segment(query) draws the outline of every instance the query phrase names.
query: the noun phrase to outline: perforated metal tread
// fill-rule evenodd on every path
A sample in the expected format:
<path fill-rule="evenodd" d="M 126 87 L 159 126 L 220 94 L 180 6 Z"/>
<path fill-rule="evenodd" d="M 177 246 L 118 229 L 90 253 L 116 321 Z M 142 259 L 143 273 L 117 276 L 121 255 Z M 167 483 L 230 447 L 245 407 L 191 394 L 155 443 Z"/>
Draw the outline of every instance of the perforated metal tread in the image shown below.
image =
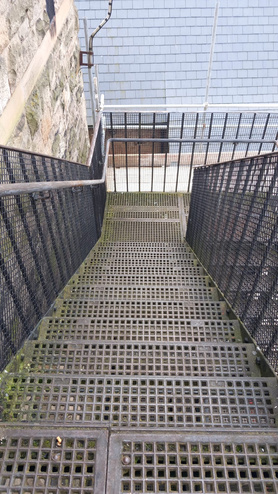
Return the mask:
<path fill-rule="evenodd" d="M 214 494 L 278 493 L 278 433 L 261 435 L 247 434 L 216 434 L 212 435 L 200 434 L 181 434 L 170 433 L 156 434 L 141 432 L 139 433 L 120 433 L 111 435 L 109 461 L 107 494 L 148 493 L 172 492 L 193 494 L 197 492 Z"/>
<path fill-rule="evenodd" d="M 242 378 L 238 379 L 216 378 L 196 378 L 114 377 L 98 377 L 90 378 L 77 376 L 15 375 L 4 377 L 1 389 L 2 401 L 1 417 L 3 421 L 15 422 L 46 423 L 82 425 L 120 427 L 134 427 L 193 428 L 237 428 L 252 429 L 276 427 L 278 414 L 276 378 Z"/>
<path fill-rule="evenodd" d="M 180 220 L 179 216 L 180 216 L 179 210 L 175 207 L 165 207 L 165 208 L 154 206 L 147 206 L 138 208 L 127 206 L 114 206 L 112 209 L 107 211 L 106 218 L 108 220 L 114 220 L 118 221 L 120 220 L 127 221 L 136 220 L 140 219 L 146 221 L 178 221 Z"/>
<path fill-rule="evenodd" d="M 126 222 L 126 224 L 133 222 L 153 223 L 157 222 L 165 224 L 166 223 L 179 223 L 180 222 L 178 210 L 174 211 L 167 211 L 165 208 L 165 211 L 152 211 L 142 213 L 142 211 L 135 211 L 131 212 L 121 211 L 115 211 L 110 213 L 110 215 L 107 215 L 106 224 L 109 229 L 113 225 L 114 227 L 113 222 Z"/>
<path fill-rule="evenodd" d="M 105 224 L 105 228 L 102 236 L 102 240 L 113 241 L 130 242 L 134 240 L 142 242 L 153 242 L 157 240 L 161 242 L 182 241 L 180 222 L 178 221 L 146 221 L 119 221 L 107 220 Z"/>
<path fill-rule="evenodd" d="M 152 300 L 101 300 L 97 301 L 89 300 L 85 300 L 57 299 L 55 306 L 55 315 L 60 317 L 103 318 L 114 318 L 167 319 L 229 319 L 226 302 L 198 301 L 188 301 L 185 303 L 182 301 L 172 301 L 166 300 L 162 301 Z"/>
<path fill-rule="evenodd" d="M 120 261 L 124 264 L 125 262 L 129 263 L 131 259 L 134 259 L 134 264 L 140 261 L 153 262 L 159 264 L 164 261 L 172 263 L 176 262 L 178 264 L 185 262 L 185 264 L 193 265 L 195 264 L 191 262 L 196 259 L 189 253 L 184 254 L 178 253 L 172 256 L 167 253 L 160 253 L 159 252 L 157 256 L 155 251 L 143 252 L 135 251 L 132 253 L 129 249 L 128 251 L 120 250 L 121 251 L 116 250 L 116 251 L 99 252 L 95 252 L 94 255 L 88 256 L 85 262 L 87 264 L 95 262 L 106 263 L 111 263 L 115 261 Z"/>
<path fill-rule="evenodd" d="M 256 363 L 257 354 L 254 345 L 216 344 L 199 344 L 169 343 L 165 344 L 157 343 L 92 342 L 88 341 L 76 342 L 63 340 L 63 342 L 50 342 L 46 341 L 28 342 L 8 368 L 9 372 L 18 372 L 42 374 L 76 374 L 89 376 L 102 375 L 135 376 L 156 376 L 207 377 L 214 376 L 233 377 L 256 376 L 260 375 L 260 369 Z"/>
<path fill-rule="evenodd" d="M 103 236 L 57 300 L 52 315 L 44 319 L 38 329 L 38 340 L 29 341 L 10 369 L 13 373 L 3 376 L 0 389 L 0 421 L 7 427 L 19 427 L 17 436 L 39 438 L 30 432 L 45 427 L 51 442 L 29 443 L 5 444 L 4 465 L 11 465 L 1 494 L 57 494 L 121 493 L 196 492 L 226 493 L 241 492 L 277 492 L 277 429 L 278 419 L 277 382 L 275 378 L 261 377 L 254 345 L 242 343 L 241 326 L 218 300 L 213 283 L 196 261 L 190 248 L 183 241 L 189 197 L 171 194 L 108 194 L 108 204 Z M 43 463 L 32 456 L 32 451 L 49 455 L 47 448 L 55 449 L 55 439 L 59 434 L 73 456 L 62 456 L 58 468 L 46 456 Z M 107 491 L 102 481 L 106 466 L 107 453 L 109 467 Z M 96 429 L 106 431 L 102 451 Z M 107 429 L 111 435 L 110 452 L 107 448 Z M 93 459 L 87 455 L 87 451 L 96 454 Z M 12 446 L 14 457 L 7 457 Z M 97 440 L 95 450 L 90 442 Z M 101 483 L 94 486 L 94 478 Z"/>
<path fill-rule="evenodd" d="M 116 300 L 129 299 L 138 300 L 142 299 L 155 300 L 176 300 L 193 300 L 203 300 L 218 300 L 218 292 L 216 288 L 200 287 L 158 287 L 126 286 L 117 286 L 83 285 L 68 285 L 61 295 L 65 298 L 75 299 L 108 300 Z"/>
<path fill-rule="evenodd" d="M 138 208 L 149 206 L 160 207 L 179 207 L 179 197 L 184 197 L 187 202 L 190 194 L 163 193 L 138 193 L 134 192 L 128 193 L 122 193 L 112 193 L 108 194 L 107 199 L 107 206 L 130 206 Z"/>
<path fill-rule="evenodd" d="M 169 248 L 169 243 L 165 244 L 155 244 L 131 242 L 131 245 L 127 245 L 126 243 L 122 243 L 118 246 L 117 242 L 109 243 L 99 241 L 95 248 L 90 252 L 86 259 L 118 258 L 128 259 L 134 257 L 135 259 L 139 258 L 161 259 L 196 259 L 192 251 L 184 243 L 180 244 L 180 249 L 176 247 Z M 132 250 L 129 249 L 132 245 Z"/>
<path fill-rule="evenodd" d="M 50 317 L 44 318 L 39 327 L 39 338 L 47 340 L 95 340 L 118 341 L 187 342 L 241 342 L 242 340 L 240 327 L 238 321 L 234 320 L 227 321 L 217 320 L 151 320 L 146 319 L 142 320 L 136 319 L 113 319 L 63 318 Z"/>
<path fill-rule="evenodd" d="M 134 264 L 127 263 L 123 265 L 109 264 L 110 265 L 92 264 L 83 264 L 79 271 L 80 274 L 98 276 L 104 275 L 115 276 L 141 276 L 139 275 L 148 276 L 163 276 L 168 275 L 175 280 L 175 276 L 182 278 L 193 276 L 204 276 L 205 274 L 203 268 L 190 265 L 183 265 L 177 266 L 165 261 L 165 267 L 161 262 L 156 265 L 151 263 Z"/>
<path fill-rule="evenodd" d="M 106 473 L 106 466 L 108 435 L 106 430 L 81 430 L 57 429 L 53 428 L 46 430 L 25 427 L 24 429 L 0 429 L 0 494 L 57 494 L 95 494 L 105 493 Z M 57 437 L 62 438 L 61 446 L 57 446 Z"/>
<path fill-rule="evenodd" d="M 73 276 L 70 281 L 70 284 L 77 284 L 81 285 L 96 284 L 109 286 L 110 285 L 124 285 L 128 286 L 132 285 L 147 286 L 161 286 L 165 287 L 180 286 L 207 286 L 208 277 L 200 275 L 194 276 L 195 275 L 182 276 L 178 275 L 152 274 L 141 273 L 132 275 L 128 274 L 97 273 L 87 274 L 80 273 Z"/>
<path fill-rule="evenodd" d="M 141 242 L 136 239 L 128 243 L 119 241 L 117 242 L 103 241 L 102 236 L 89 256 L 94 254 L 96 252 L 124 252 L 129 253 L 131 248 L 135 251 L 133 252 L 148 253 L 169 254 L 170 256 L 174 256 L 177 254 L 192 254 L 192 251 L 188 245 L 184 242 L 171 242 L 173 241 L 165 242 L 161 242 L 157 241 L 151 242 Z"/>
<path fill-rule="evenodd" d="M 101 268 L 110 269 L 115 267 L 122 270 L 122 268 L 128 269 L 131 267 L 141 268 L 142 266 L 150 268 L 151 267 L 158 269 L 162 267 L 166 269 L 170 267 L 175 273 L 176 267 L 180 269 L 184 267 L 196 267 L 194 259 L 183 259 L 181 260 L 165 258 L 161 258 L 153 259 L 155 258 L 148 259 L 144 257 L 142 258 L 133 259 L 132 257 L 128 257 L 124 258 L 119 256 L 115 256 L 115 258 L 98 259 L 96 260 L 93 258 L 87 260 L 83 263 L 83 267 L 87 269 L 92 268 L 93 270 Z"/>

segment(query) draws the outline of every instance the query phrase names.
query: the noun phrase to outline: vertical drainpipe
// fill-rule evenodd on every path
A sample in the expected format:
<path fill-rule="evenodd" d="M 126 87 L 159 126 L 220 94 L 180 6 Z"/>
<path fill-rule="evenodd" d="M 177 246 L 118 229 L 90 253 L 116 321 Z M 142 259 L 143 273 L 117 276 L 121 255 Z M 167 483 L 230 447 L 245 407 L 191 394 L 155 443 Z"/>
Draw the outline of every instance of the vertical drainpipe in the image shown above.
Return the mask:
<path fill-rule="evenodd" d="M 94 97 L 93 85 L 91 68 L 88 63 L 88 69 L 89 87 L 90 95 L 92 111 L 93 123 L 93 127 L 95 127 L 96 119 L 96 107 Z M 87 53 L 89 51 L 88 40 L 87 20 L 85 17 L 83 20 L 84 25 L 85 43 Z"/>
<path fill-rule="evenodd" d="M 109 0 L 108 7 L 108 11 L 107 15 L 95 30 L 94 30 L 89 39 L 89 51 L 92 52 L 93 50 L 93 40 L 95 36 L 106 23 L 107 23 L 111 16 L 112 12 L 112 6 L 113 0 Z M 89 63 L 93 63 L 92 59 L 92 55 L 90 55 L 89 58 Z"/>
<path fill-rule="evenodd" d="M 108 7 L 108 11 L 107 15 L 99 25 L 95 29 L 91 35 L 89 39 L 89 48 L 88 63 L 89 67 L 94 65 L 93 64 L 93 40 L 95 36 L 106 23 L 107 23 L 111 16 L 112 12 L 112 6 L 113 0 L 109 0 Z M 95 112 L 100 110 L 99 94 L 98 89 L 98 75 L 97 66 L 95 66 L 96 70 L 96 77 L 94 77 L 94 92 L 97 96 L 97 101 L 94 100 L 94 114 L 93 119 L 95 123 L 96 120 L 96 116 Z M 87 38 L 86 40 L 86 45 L 87 43 Z"/>

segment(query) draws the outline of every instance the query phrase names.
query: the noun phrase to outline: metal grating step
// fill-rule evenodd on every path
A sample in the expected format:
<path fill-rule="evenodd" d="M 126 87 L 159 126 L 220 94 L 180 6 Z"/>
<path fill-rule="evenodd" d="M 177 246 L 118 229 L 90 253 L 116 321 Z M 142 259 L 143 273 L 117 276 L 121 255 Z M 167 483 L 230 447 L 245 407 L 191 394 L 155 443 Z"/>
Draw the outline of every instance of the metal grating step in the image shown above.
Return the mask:
<path fill-rule="evenodd" d="M 179 207 L 179 197 L 185 197 L 186 200 L 188 195 L 184 194 L 164 193 L 137 193 L 132 192 L 130 193 L 116 193 L 108 194 L 107 199 L 107 206 L 132 206 L 137 208 L 149 206 L 156 207 Z"/>
<path fill-rule="evenodd" d="M 186 211 L 189 211 L 190 201 L 191 197 L 191 193 L 184 193 L 183 192 L 182 197 L 184 203 L 184 207 Z"/>
<path fill-rule="evenodd" d="M 167 230 L 167 223 L 173 225 L 180 226 L 180 222 L 179 218 L 174 219 L 168 217 L 166 213 L 165 213 L 163 218 L 159 217 L 160 218 L 151 218 L 153 217 L 148 218 L 140 216 L 132 218 L 132 217 L 128 218 L 124 217 L 114 218 L 107 219 L 105 223 L 105 227 L 108 227 L 109 230 L 114 230 L 119 228 L 119 225 L 123 225 L 132 231 L 133 229 L 133 223 L 138 223 L 138 222 L 146 227 L 150 224 L 155 225 L 156 223 L 161 225 L 165 225 L 165 229 Z"/>
<path fill-rule="evenodd" d="M 159 221 L 160 223 L 163 219 L 163 222 L 180 222 L 179 215 L 179 210 L 175 210 L 169 211 L 167 209 L 163 210 L 164 209 L 149 211 L 143 211 L 140 207 L 140 210 L 134 210 L 130 211 L 122 210 L 113 210 L 108 213 L 106 217 L 106 221 L 120 221 L 131 222 L 135 221 L 154 222 Z"/>
<path fill-rule="evenodd" d="M 97 301 L 85 300 L 57 299 L 55 306 L 55 317 L 100 318 L 118 318 L 163 319 L 225 319 L 229 319 L 226 302 L 196 301 L 189 301 L 185 304 L 183 301 L 131 300 L 103 300 Z"/>
<path fill-rule="evenodd" d="M 96 284 L 109 286 L 112 285 L 128 286 L 132 285 L 147 286 L 160 286 L 164 287 L 181 286 L 199 286 L 206 287 L 209 279 L 207 276 L 197 275 L 184 275 L 186 276 L 178 275 L 172 275 L 158 274 L 154 275 L 142 273 L 132 275 L 128 274 L 110 274 L 100 273 L 82 274 L 82 271 L 81 274 L 77 274 L 72 277 L 69 283 L 71 284 L 82 285 Z M 197 270 L 201 268 L 193 268 Z"/>
<path fill-rule="evenodd" d="M 146 265 L 141 266 L 136 264 L 130 265 L 93 265 L 92 266 L 84 264 L 79 271 L 80 274 L 85 274 L 101 275 L 101 274 L 114 276 L 117 275 L 121 275 L 138 276 L 142 275 L 155 276 L 167 276 L 180 277 L 201 276 L 205 274 L 203 269 L 201 267 L 187 266 L 174 266 L 166 262 L 164 268 L 162 264 L 156 266 L 152 264 Z"/>
<path fill-rule="evenodd" d="M 253 429 L 275 427 L 277 422 L 277 395 L 276 378 L 242 378 L 238 379 L 216 378 L 194 378 L 106 377 L 55 376 L 35 375 L 26 376 L 11 374 L 3 379 L 1 391 L 1 420 L 7 422 L 52 423 L 70 425 L 82 424 L 94 426 L 126 427 L 189 428 L 236 428 Z"/>
<path fill-rule="evenodd" d="M 155 222 L 153 221 L 147 222 L 137 221 L 109 221 L 107 220 L 105 224 L 105 228 L 101 239 L 105 241 L 128 242 L 134 241 L 145 242 L 153 242 L 157 240 L 158 242 L 182 241 L 180 223 L 171 221 L 170 222 L 160 221 Z"/>
<path fill-rule="evenodd" d="M 145 226 L 147 229 L 151 225 L 159 224 L 160 226 L 164 225 L 167 231 L 167 224 L 170 225 L 170 229 L 172 229 L 172 225 L 175 225 L 180 228 L 180 222 L 179 218 L 169 218 L 166 213 L 165 213 L 163 218 L 159 217 L 160 218 L 151 218 L 153 217 L 148 218 L 140 216 L 132 218 L 132 217 L 128 218 L 124 217 L 115 218 L 111 217 L 105 221 L 105 227 L 112 231 L 122 227 L 123 223 L 126 226 L 124 227 L 133 231 L 134 227 L 133 223 L 140 223 L 141 226 Z"/>
<path fill-rule="evenodd" d="M 175 212 L 180 210 L 180 200 L 178 200 L 178 204 L 176 205 L 171 206 L 167 205 L 160 205 L 156 206 L 152 205 L 143 206 L 143 205 L 138 206 L 130 205 L 118 205 L 114 204 L 113 207 L 108 207 L 106 213 L 106 218 L 108 217 L 115 212 L 134 212 L 140 214 L 141 211 L 143 213 L 142 214 L 157 212 L 157 213 L 166 211 L 167 212 Z"/>
<path fill-rule="evenodd" d="M 193 254 L 189 252 L 185 252 L 183 253 L 179 252 L 170 254 L 169 252 L 165 252 L 161 251 L 156 252 L 153 250 L 144 251 L 137 250 L 133 248 L 133 252 L 131 249 L 107 249 L 93 250 L 86 259 L 86 262 L 93 260 L 101 262 L 117 260 L 122 260 L 123 263 L 133 258 L 136 263 L 138 260 L 155 261 L 167 260 L 172 261 L 183 261 L 196 260 Z"/>
<path fill-rule="evenodd" d="M 140 242 L 136 240 L 129 242 L 117 242 L 103 241 L 101 237 L 91 254 L 95 252 L 121 252 L 130 253 L 131 248 L 136 252 L 144 253 L 161 254 L 168 254 L 172 256 L 176 254 L 192 254 L 192 251 L 186 242 L 158 242 Z"/>
<path fill-rule="evenodd" d="M 225 321 L 217 320 L 193 320 L 189 321 L 179 320 L 166 321 L 161 319 L 159 320 L 119 319 L 57 318 L 53 317 L 43 318 L 43 320 L 39 327 L 39 338 L 47 340 L 103 340 L 110 341 L 181 342 L 242 342 L 240 327 L 238 321 L 234 320 Z"/>
<path fill-rule="evenodd" d="M 77 299 L 106 300 L 132 300 L 139 300 L 143 299 L 176 301 L 179 300 L 196 300 L 218 300 L 218 292 L 216 288 L 200 287 L 155 287 L 131 286 L 122 286 L 78 285 L 68 285 L 63 291 L 62 296 L 65 298 Z"/>
<path fill-rule="evenodd" d="M 137 208 L 132 207 L 128 206 L 115 206 L 108 210 L 106 215 L 106 219 L 111 220 L 131 220 L 135 219 L 148 220 L 179 220 L 180 212 L 176 207 L 165 207 L 165 208 L 153 206 L 149 206 Z"/>
<path fill-rule="evenodd" d="M 110 446 L 108 479 L 107 494 L 148 493 L 172 492 L 193 494 L 197 492 L 214 494 L 219 493 L 227 494 L 236 493 L 242 494 L 249 493 L 278 493 L 278 434 L 253 435 L 239 434 L 216 434 L 212 435 L 198 434 L 155 434 L 141 432 L 140 434 L 117 433 L 111 435 Z"/>
<path fill-rule="evenodd" d="M 57 494 L 81 494 L 104 493 L 106 480 L 106 464 L 108 437 L 106 430 L 90 430 L 86 431 L 63 429 L 40 430 L 25 427 L 24 431 L 15 429 L 0 429 L 0 494 Z M 59 447 L 56 437 L 61 437 L 61 444 Z"/>
<path fill-rule="evenodd" d="M 91 342 L 56 342 L 41 341 L 37 342 L 28 342 L 8 367 L 9 372 L 18 372 L 42 374 L 76 374 L 90 376 L 98 375 L 147 376 L 155 376 L 208 377 L 213 376 L 231 377 L 260 376 L 260 368 L 256 363 L 257 353 L 253 344 L 246 345 L 176 344 L 147 343 Z"/>
<path fill-rule="evenodd" d="M 0 383 L 0 494 L 90 494 L 94 492 L 106 494 L 178 492 L 219 494 L 224 493 L 278 492 L 278 411 L 277 380 L 261 365 L 265 377 L 260 377 L 260 357 L 253 344 L 242 343 L 244 330 L 223 302 L 218 301 L 218 291 L 184 241 L 190 195 L 177 194 L 108 194 L 104 232 L 100 240 L 57 300 L 51 316 L 44 318 L 37 330 L 38 339 L 28 341 L 4 374 Z M 250 281 L 257 271 L 255 262 L 243 283 L 248 291 Z M 62 437 L 62 447 L 57 446 L 56 436 Z M 216 260 L 226 267 L 225 260 Z"/>
<path fill-rule="evenodd" d="M 85 260 L 82 267 L 90 268 L 95 271 L 100 270 L 98 269 L 104 270 L 117 269 L 125 270 L 131 268 L 135 267 L 136 269 L 145 268 L 149 270 L 158 270 L 165 267 L 166 272 L 170 267 L 174 272 L 177 270 L 181 272 L 183 268 L 192 267 L 198 267 L 194 259 L 184 259 L 180 260 L 168 258 L 163 258 L 159 259 L 149 258 L 143 257 L 143 258 L 121 257 L 116 256 L 114 257 L 110 257 L 99 259 L 90 258 Z"/>

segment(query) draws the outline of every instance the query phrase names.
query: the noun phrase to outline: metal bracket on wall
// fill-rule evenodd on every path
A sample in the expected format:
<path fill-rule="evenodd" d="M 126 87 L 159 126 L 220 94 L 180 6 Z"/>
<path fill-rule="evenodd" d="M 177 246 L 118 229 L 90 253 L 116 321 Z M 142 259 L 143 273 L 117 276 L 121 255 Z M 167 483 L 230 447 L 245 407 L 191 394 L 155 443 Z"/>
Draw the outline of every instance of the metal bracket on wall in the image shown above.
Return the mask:
<path fill-rule="evenodd" d="M 92 63 L 93 59 L 93 52 L 91 51 L 80 51 L 79 54 L 79 65 L 82 66 L 87 66 L 88 68 L 92 68 L 90 67 L 94 66 L 94 63 Z M 84 61 L 83 56 L 84 56 L 87 55 L 87 62 Z"/>

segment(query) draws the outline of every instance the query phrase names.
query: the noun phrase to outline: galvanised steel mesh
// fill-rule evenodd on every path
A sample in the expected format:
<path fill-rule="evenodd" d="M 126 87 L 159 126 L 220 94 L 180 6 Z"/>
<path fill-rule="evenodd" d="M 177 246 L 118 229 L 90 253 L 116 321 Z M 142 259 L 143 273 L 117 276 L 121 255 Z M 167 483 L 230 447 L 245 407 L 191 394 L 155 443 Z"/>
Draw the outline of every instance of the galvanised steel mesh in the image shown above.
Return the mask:
<path fill-rule="evenodd" d="M 108 166 L 108 186 L 110 190 L 121 192 L 132 191 L 189 192 L 191 188 L 192 171 L 193 167 L 263 154 L 273 151 L 275 146 L 274 142 L 277 138 L 278 118 L 278 113 L 254 112 L 217 112 L 213 113 L 207 112 L 198 113 L 192 112 L 177 113 L 161 112 L 109 112 L 105 113 L 106 139 L 113 138 L 120 140 L 111 143 Z M 190 142 L 168 142 L 164 140 L 182 139 Z M 132 141 L 124 142 L 120 139 L 132 139 Z M 145 139 L 145 142 L 137 142 L 136 139 Z M 150 139 L 157 139 L 157 142 L 151 142 Z"/>
<path fill-rule="evenodd" d="M 71 188 L 31 194 L 24 194 L 0 198 L 0 368 L 3 369 L 25 340 L 32 332 L 43 315 L 47 312 L 57 295 L 85 258 L 98 239 L 102 222 L 105 203 L 105 186 L 92 188 L 87 187 L 75 189 Z M 101 132 L 99 131 L 91 167 L 43 156 L 7 148 L 0 148 L 1 183 L 32 182 L 99 178 L 101 174 Z"/>
<path fill-rule="evenodd" d="M 252 140 L 259 139 L 273 140 L 277 138 L 277 134 L 278 114 L 262 112 L 257 113 L 249 112 L 203 112 L 199 113 L 193 112 L 175 113 L 163 112 L 104 112 L 106 122 L 107 138 L 112 137 L 160 138 L 215 139 L 233 139 L 244 140 L 248 139 Z M 267 145 L 265 150 L 270 149 Z"/>
<path fill-rule="evenodd" d="M 143 493 L 220 493 L 225 494 L 238 493 L 277 493 L 277 484 L 278 470 L 277 466 L 278 454 L 276 434 L 266 438 L 266 434 L 260 435 L 228 433 L 222 436 L 216 433 L 209 435 L 186 434 L 182 431 L 178 434 L 165 432 L 159 435 L 149 431 L 145 433 L 121 433 L 111 434 L 109 449 L 109 462 L 107 480 L 107 493 L 114 493 L 121 494 L 138 492 Z"/>
<path fill-rule="evenodd" d="M 68 180 L 84 180 L 90 178 L 89 169 L 86 165 L 78 164 L 68 161 L 25 151 L 12 148 L 1 147 L 0 164 L 1 162 L 1 183 L 39 182 L 43 181 Z"/>
<path fill-rule="evenodd" d="M 278 297 L 277 292 L 278 278 L 278 152 L 266 155 L 195 169 L 187 234 L 186 239 L 246 327 L 274 368 L 278 371 Z"/>

